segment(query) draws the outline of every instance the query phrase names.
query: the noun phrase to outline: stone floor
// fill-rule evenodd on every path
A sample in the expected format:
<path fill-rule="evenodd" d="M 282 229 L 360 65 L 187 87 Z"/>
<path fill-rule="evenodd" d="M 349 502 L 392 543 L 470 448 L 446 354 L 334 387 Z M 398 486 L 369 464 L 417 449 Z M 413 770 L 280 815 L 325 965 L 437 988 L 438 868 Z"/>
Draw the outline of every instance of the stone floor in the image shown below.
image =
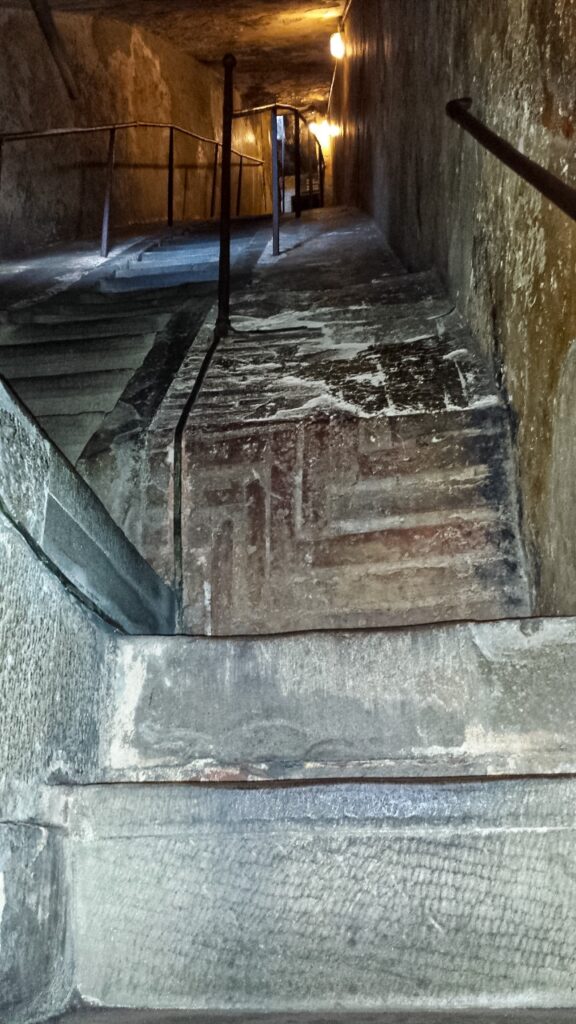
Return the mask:
<path fill-rule="evenodd" d="M 217 352 L 188 424 L 182 467 L 185 630 L 213 635 L 296 631 L 314 628 L 379 627 L 469 618 L 484 619 L 530 614 L 530 600 L 520 539 L 507 410 L 477 344 L 433 274 L 406 274 L 369 218 L 355 211 L 331 208 L 283 223 L 281 257 L 273 257 L 268 246 L 248 287 L 232 296 L 233 332 Z M 206 351 L 198 342 L 185 363 L 152 430 L 164 419 L 153 456 L 155 468 L 165 461 L 176 421 Z M 157 532 L 151 536 L 147 552 L 159 570 L 171 575 Z"/>
<path fill-rule="evenodd" d="M 574 1024 L 576 1013 L 573 1009 L 457 1010 L 437 1012 L 395 1013 L 367 1013 L 362 1011 L 357 1014 L 262 1014 L 258 1013 L 228 1014 L 224 1013 L 177 1011 L 84 1009 L 53 1020 L 52 1024 L 125 1024 Z"/>

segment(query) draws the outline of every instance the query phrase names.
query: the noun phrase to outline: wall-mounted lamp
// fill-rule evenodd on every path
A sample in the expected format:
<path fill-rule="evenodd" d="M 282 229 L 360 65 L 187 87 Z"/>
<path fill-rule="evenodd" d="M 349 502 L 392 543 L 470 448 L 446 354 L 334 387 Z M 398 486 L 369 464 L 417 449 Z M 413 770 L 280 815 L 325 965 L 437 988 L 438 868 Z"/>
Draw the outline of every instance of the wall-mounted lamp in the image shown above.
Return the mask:
<path fill-rule="evenodd" d="M 341 128 L 325 119 L 321 121 L 309 123 L 309 128 L 318 140 L 323 150 L 327 149 L 332 138 L 339 136 L 341 133 Z"/>
<path fill-rule="evenodd" d="M 336 59 L 342 59 L 345 57 L 346 51 L 345 43 L 343 35 L 341 31 L 337 31 L 330 36 L 330 54 Z"/>

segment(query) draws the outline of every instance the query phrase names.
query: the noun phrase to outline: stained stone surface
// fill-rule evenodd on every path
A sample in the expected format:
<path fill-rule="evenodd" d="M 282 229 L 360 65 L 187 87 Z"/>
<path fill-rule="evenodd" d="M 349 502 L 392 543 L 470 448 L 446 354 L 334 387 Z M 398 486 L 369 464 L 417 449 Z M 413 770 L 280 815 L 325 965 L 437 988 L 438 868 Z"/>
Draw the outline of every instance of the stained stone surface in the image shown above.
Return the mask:
<path fill-rule="evenodd" d="M 42 1019 L 62 1010 L 71 993 L 73 972 L 68 921 L 67 885 L 65 878 L 62 836 L 54 829 L 22 825 L 0 823 L 0 1009 L 0 1020 L 14 1024 L 25 1024 L 29 1021 Z"/>
<path fill-rule="evenodd" d="M 364 776 L 428 776 L 576 772 L 576 715 L 574 710 L 576 647 L 576 630 L 573 620 L 532 620 L 400 630 L 307 634 L 261 638 L 122 638 L 119 643 L 110 731 L 102 745 L 102 770 L 107 780 L 259 779 Z"/>
<path fill-rule="evenodd" d="M 172 534 L 171 475 L 174 429 L 213 336 L 208 319 L 150 428 L 148 521 L 142 549 L 165 579 L 182 568 L 186 632 L 217 635 L 405 625 L 435 621 L 523 616 L 530 612 L 530 590 L 519 531 L 514 469 L 506 406 L 470 333 L 431 274 L 406 275 L 369 218 L 349 208 L 317 211 L 300 223 L 288 220 L 282 226 L 280 258 L 266 250 L 248 287 L 233 292 L 233 332 L 217 350 L 186 428 L 182 458 L 182 566 L 175 566 Z"/>
<path fill-rule="evenodd" d="M 574 1000 L 573 973 L 576 945 L 574 781 L 517 781 L 464 785 L 352 785 L 260 790 L 198 789 L 187 787 L 93 787 L 77 793 L 72 810 L 75 945 L 78 989 L 85 999 L 108 1005 L 275 1011 L 388 1010 L 419 1011 L 489 1006 L 506 1008 L 571 1006 Z"/>
<path fill-rule="evenodd" d="M 171 633 L 174 627 L 175 609 L 174 595 L 128 541 L 91 490 L 41 432 L 38 426 L 7 386 L 0 384 L 0 506 L 4 515 L 17 530 L 21 530 L 41 554 L 93 608 L 127 631 L 143 633 Z"/>

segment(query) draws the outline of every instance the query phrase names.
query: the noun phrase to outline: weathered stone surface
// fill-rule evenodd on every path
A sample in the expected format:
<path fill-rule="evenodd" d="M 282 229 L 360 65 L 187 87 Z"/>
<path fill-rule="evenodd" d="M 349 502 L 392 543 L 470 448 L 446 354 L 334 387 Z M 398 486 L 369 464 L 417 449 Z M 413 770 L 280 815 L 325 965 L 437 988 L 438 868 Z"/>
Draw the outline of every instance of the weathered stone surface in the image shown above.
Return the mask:
<path fill-rule="evenodd" d="M 0 823 L 0 1019 L 11 1024 L 22 1024 L 58 1013 L 63 1009 L 71 993 L 73 973 L 62 838 L 54 829 Z"/>
<path fill-rule="evenodd" d="M 77 833 L 73 854 L 77 984 L 84 998 L 108 1005 L 281 1011 L 410 1010 L 495 1006 L 505 1008 L 574 1005 L 573 965 L 576 954 L 576 884 L 572 867 L 576 850 L 573 781 L 532 781 L 389 787 L 370 784 L 249 791 L 156 787 L 96 787 L 78 794 L 71 818 Z"/>
<path fill-rule="evenodd" d="M 576 548 L 573 531 L 575 402 L 571 379 L 571 352 L 576 336 L 576 224 L 482 148 L 444 114 L 448 99 L 472 96 L 472 112 L 522 152 L 572 186 L 576 179 L 574 84 L 576 0 L 499 0 L 498 4 L 468 0 L 401 0 L 357 0 L 349 7 L 346 28 L 348 58 L 337 64 L 330 117 L 344 128 L 336 144 L 334 167 L 338 201 L 356 203 L 372 211 L 394 248 L 412 269 L 436 267 L 478 338 L 500 367 L 517 419 L 517 447 L 526 536 L 540 567 L 539 606 L 541 614 L 573 614 L 576 608 Z"/>
<path fill-rule="evenodd" d="M 218 348 L 186 427 L 182 465 L 183 618 L 187 632 L 218 635 L 284 632 L 307 629 L 398 626 L 423 622 L 520 616 L 530 612 L 530 597 L 518 527 L 513 463 L 506 408 L 491 377 L 489 366 L 432 275 L 406 275 L 370 219 L 347 208 L 318 211 L 310 220 L 283 224 L 281 258 L 264 253 L 251 284 L 232 298 L 234 332 Z M 205 351 L 202 331 L 163 407 L 164 428 L 174 401 L 191 388 Z M 166 508 L 163 534 L 151 529 L 145 549 L 157 566 L 170 564 L 172 517 Z M 159 418 L 151 425 L 155 434 L 154 466 L 163 495 L 173 431 L 162 438 Z"/>
<path fill-rule="evenodd" d="M 217 639 L 120 639 L 113 714 L 102 765 L 107 779 L 256 779 L 364 776 L 424 776 L 576 772 L 576 715 L 574 708 L 576 649 L 576 628 L 573 620 L 530 620 L 376 632 L 314 633 L 288 637 Z"/>
<path fill-rule="evenodd" d="M 98 611 L 129 632 L 170 633 L 174 629 L 175 603 L 173 592 L 164 584 L 117 527 L 95 495 L 61 455 L 42 435 L 33 420 L 8 389 L 3 384 L 0 388 L 0 499 L 4 511 L 17 529 L 22 529 L 43 555 Z"/>
<path fill-rule="evenodd" d="M 112 688 L 114 634 L 72 597 L 36 556 L 14 528 L 2 520 L 0 524 L 0 562 L 2 569 L 0 588 L 0 721 L 0 779 L 42 780 L 72 777 L 77 780 L 87 779 L 98 767 L 100 735 L 105 723 L 107 696 Z"/>
<path fill-rule="evenodd" d="M 455 1011 L 403 1013 L 377 1013 L 356 1012 L 348 1014 L 337 1011 L 321 1014 L 298 1013 L 294 1014 L 226 1013 L 215 1013 L 203 1011 L 156 1011 L 116 1009 L 108 1010 L 100 1008 L 96 1010 L 89 1008 L 57 1018 L 53 1024 L 131 1024 L 545 1024 L 573 1024 L 574 1010 L 500 1010 L 490 1009 L 477 1011 L 461 1010 Z"/>

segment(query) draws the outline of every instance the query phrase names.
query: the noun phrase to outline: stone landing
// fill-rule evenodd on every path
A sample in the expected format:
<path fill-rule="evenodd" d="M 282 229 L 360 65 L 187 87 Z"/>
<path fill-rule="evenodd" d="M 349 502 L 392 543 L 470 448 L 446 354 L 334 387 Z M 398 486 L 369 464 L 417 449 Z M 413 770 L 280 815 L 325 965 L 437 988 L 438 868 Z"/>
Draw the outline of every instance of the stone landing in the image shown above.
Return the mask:
<path fill-rule="evenodd" d="M 530 602 L 520 541 L 507 412 L 472 337 L 431 274 L 406 275 L 367 216 L 344 210 L 324 210 L 283 228 L 283 253 L 277 260 L 265 252 L 250 288 L 233 296 L 234 334 L 219 348 L 187 427 L 183 464 L 184 627 L 187 632 L 217 635 L 386 626 L 463 619 L 489 619 L 530 614 Z M 199 366 L 202 346 L 197 347 L 186 368 L 191 383 Z"/>

